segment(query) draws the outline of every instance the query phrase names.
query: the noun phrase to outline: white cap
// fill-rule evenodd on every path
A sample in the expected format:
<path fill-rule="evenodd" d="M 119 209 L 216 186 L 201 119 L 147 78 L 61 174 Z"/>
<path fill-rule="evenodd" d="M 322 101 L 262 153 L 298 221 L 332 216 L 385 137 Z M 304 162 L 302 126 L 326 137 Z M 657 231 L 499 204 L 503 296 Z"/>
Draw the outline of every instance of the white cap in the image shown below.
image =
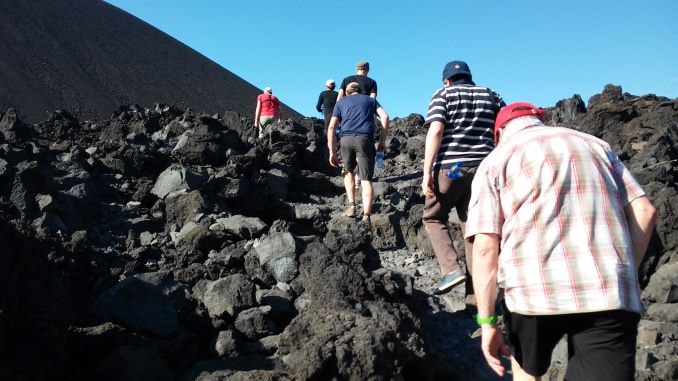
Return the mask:
<path fill-rule="evenodd" d="M 272 91 L 271 87 L 268 87 L 268 86 L 264 88 L 264 92 L 271 93 L 272 93 Z"/>
<path fill-rule="evenodd" d="M 335 84 L 335 81 L 332 79 L 328 79 L 325 84 L 328 87 Z"/>

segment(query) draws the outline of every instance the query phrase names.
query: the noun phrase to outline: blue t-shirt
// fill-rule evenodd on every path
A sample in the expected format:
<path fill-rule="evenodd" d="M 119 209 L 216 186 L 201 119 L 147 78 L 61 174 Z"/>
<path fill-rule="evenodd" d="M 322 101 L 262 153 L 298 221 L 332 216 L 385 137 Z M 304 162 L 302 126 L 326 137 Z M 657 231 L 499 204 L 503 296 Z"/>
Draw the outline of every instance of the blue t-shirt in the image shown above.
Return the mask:
<path fill-rule="evenodd" d="M 342 97 L 336 104 L 332 116 L 340 118 L 341 124 L 340 136 L 355 135 L 374 136 L 374 117 L 376 110 L 380 107 L 379 103 L 375 99 L 363 94 L 355 94 Z"/>

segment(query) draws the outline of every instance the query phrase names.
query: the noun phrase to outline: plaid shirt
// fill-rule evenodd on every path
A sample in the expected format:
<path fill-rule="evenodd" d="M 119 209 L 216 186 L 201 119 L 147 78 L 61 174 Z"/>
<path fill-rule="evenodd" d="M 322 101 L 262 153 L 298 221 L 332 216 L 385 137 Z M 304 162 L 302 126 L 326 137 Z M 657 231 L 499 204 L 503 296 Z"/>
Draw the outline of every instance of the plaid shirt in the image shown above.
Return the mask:
<path fill-rule="evenodd" d="M 621 309 L 642 313 L 635 258 L 623 207 L 633 200 L 644 195 L 644 191 L 606 142 L 587 134 L 560 127 L 546 127 L 535 117 L 516 118 L 509 124 L 500 144 L 481 164 L 474 178 L 465 237 L 481 233 L 498 234 L 501 238 L 497 280 L 505 290 L 506 303 L 510 311 L 526 315 L 563 314 Z M 513 127 L 511 136 L 508 131 L 509 125 Z"/>

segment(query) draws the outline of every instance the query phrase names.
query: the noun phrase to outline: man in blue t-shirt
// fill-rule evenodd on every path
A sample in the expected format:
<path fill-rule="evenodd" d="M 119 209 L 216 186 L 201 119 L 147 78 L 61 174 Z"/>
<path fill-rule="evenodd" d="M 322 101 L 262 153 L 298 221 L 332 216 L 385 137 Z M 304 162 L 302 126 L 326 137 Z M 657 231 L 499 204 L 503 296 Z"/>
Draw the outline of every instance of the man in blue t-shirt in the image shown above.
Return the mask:
<path fill-rule="evenodd" d="M 362 184 L 363 221 L 369 222 L 372 208 L 373 198 L 372 177 L 374 173 L 375 155 L 374 135 L 375 131 L 374 116 L 378 115 L 382 123 L 382 129 L 377 149 L 380 152 L 384 152 L 387 132 L 389 125 L 389 119 L 388 115 L 381 105 L 372 97 L 360 93 L 360 85 L 355 81 L 346 86 L 346 95 L 336 103 L 327 133 L 329 151 L 330 155 L 329 159 L 331 166 L 338 167 L 338 161 L 336 150 L 337 139 L 333 129 L 341 122 L 340 137 L 341 154 L 343 165 L 344 184 L 349 205 L 344 215 L 352 218 L 356 215 L 355 194 L 355 176 L 353 172 L 357 165 L 359 178 Z"/>

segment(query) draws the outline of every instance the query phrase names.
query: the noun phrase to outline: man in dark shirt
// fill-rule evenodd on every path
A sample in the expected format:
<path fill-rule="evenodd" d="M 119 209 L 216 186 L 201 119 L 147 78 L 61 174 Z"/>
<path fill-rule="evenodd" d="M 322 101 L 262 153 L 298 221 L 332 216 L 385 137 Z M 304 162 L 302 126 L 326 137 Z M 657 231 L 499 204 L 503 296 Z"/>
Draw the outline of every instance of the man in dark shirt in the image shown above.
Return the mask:
<path fill-rule="evenodd" d="M 360 94 L 368 95 L 373 98 L 377 98 L 377 82 L 371 78 L 367 76 L 370 68 L 369 63 L 365 61 L 361 61 L 356 64 L 356 75 L 349 76 L 343 79 L 338 94 L 337 101 L 346 95 L 346 86 L 350 83 L 355 82 L 359 84 L 359 88 Z"/>
<path fill-rule="evenodd" d="M 316 110 L 324 114 L 325 125 L 324 126 L 326 130 L 329 124 L 335 104 L 336 104 L 337 100 L 338 93 L 334 91 L 335 85 L 335 81 L 332 79 L 328 79 L 325 84 L 326 90 L 320 93 L 316 106 Z"/>
<path fill-rule="evenodd" d="M 337 167 L 338 163 L 336 152 L 337 139 L 334 130 L 339 122 L 341 122 L 340 141 L 344 181 L 349 206 L 344 215 L 350 217 L 356 216 L 355 195 L 355 180 L 354 169 L 358 168 L 358 175 L 362 182 L 363 221 L 369 222 L 372 208 L 373 198 L 372 178 L 374 170 L 376 150 L 384 152 L 387 132 L 389 125 L 389 118 L 387 113 L 375 99 L 359 92 L 359 83 L 353 82 L 346 87 L 347 96 L 338 101 L 334 110 L 327 133 L 329 153 L 329 161 L 332 166 Z M 374 117 L 376 113 L 381 119 L 383 131 L 381 131 L 378 146 L 375 151 L 374 134 L 375 130 Z"/>

